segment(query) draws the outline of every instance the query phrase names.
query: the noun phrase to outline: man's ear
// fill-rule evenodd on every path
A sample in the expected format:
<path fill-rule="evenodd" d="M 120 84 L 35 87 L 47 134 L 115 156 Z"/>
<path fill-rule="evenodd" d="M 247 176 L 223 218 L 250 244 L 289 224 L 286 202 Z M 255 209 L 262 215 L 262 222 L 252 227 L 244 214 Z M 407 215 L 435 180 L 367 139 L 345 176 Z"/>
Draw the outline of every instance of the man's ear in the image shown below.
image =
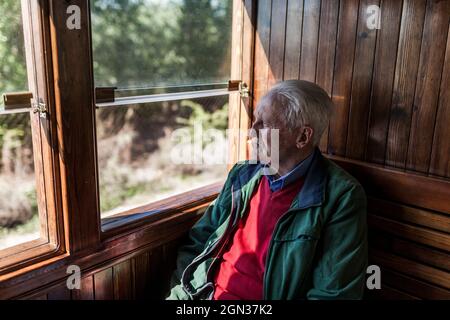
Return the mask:
<path fill-rule="evenodd" d="M 300 132 L 297 138 L 296 142 L 296 146 L 298 149 L 302 149 L 303 148 L 312 142 L 312 138 L 314 133 L 314 131 L 311 127 L 305 126 L 306 127 L 302 127 Z"/>

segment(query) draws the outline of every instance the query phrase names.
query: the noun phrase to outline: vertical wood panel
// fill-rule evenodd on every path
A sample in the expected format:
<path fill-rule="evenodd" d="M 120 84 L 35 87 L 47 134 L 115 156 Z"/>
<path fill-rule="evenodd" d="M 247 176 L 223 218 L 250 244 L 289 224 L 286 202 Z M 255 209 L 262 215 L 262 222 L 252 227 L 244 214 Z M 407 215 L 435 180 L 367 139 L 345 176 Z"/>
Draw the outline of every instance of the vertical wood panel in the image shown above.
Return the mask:
<path fill-rule="evenodd" d="M 61 171 L 62 188 L 61 193 L 63 197 L 62 202 L 65 221 L 64 222 L 66 242 L 71 253 L 94 248 L 100 243 L 100 217 L 97 184 L 96 136 L 95 127 L 94 86 L 92 66 L 92 55 L 90 33 L 90 13 L 89 0 L 72 0 L 69 5 L 77 5 L 80 9 L 81 28 L 77 30 L 69 30 L 66 25 L 68 1 L 50 1 L 51 23 L 51 34 L 55 99 L 58 134 L 58 141 Z"/>
<path fill-rule="evenodd" d="M 169 292 L 163 292 L 162 283 L 161 278 L 162 280 L 162 269 L 165 268 L 167 272 L 173 271 L 173 269 L 169 271 L 169 266 L 161 266 L 164 261 L 164 256 L 163 247 L 161 246 L 153 249 L 149 254 L 149 267 L 148 274 L 150 278 L 150 283 L 151 289 L 149 299 L 156 300 L 161 299 L 162 295 L 165 298 Z"/>
<path fill-rule="evenodd" d="M 163 258 L 164 266 L 160 271 L 161 279 L 160 277 L 161 284 L 160 299 L 166 297 L 166 296 L 170 289 L 170 281 L 172 273 L 176 266 L 177 251 L 181 243 L 178 239 L 167 244 L 163 245 L 162 249 L 164 260 Z"/>
<path fill-rule="evenodd" d="M 232 42 L 231 65 L 231 79 L 236 80 L 242 80 L 242 51 L 243 45 L 242 41 L 243 11 L 243 2 L 240 0 L 234 0 L 233 3 L 232 28 Z M 234 94 L 229 96 L 229 112 L 228 127 L 231 133 L 237 133 L 240 126 L 240 112 L 241 100 L 239 94 Z M 229 140 L 229 153 L 231 157 L 228 167 L 231 168 L 233 164 L 239 160 L 238 157 L 240 140 L 238 135 L 234 135 Z"/>
<path fill-rule="evenodd" d="M 283 79 L 284 63 L 285 42 L 286 20 L 287 0 L 277 0 L 272 2 L 271 34 L 270 38 L 269 61 L 270 66 L 268 76 L 268 90 L 277 82 Z"/>
<path fill-rule="evenodd" d="M 359 2 L 356 0 L 340 1 L 337 43 L 334 73 L 333 90 L 333 94 L 332 98 L 336 107 L 336 111 L 330 124 L 329 133 L 329 153 L 339 155 L 345 155 L 347 132 L 350 99 L 352 78 L 354 54 L 357 23 Z"/>
<path fill-rule="evenodd" d="M 331 97 L 332 95 L 332 90 L 335 54 L 336 48 L 337 24 L 339 12 L 339 1 L 322 1 L 321 8 L 320 25 L 317 58 L 316 83 L 322 87 Z M 328 146 L 328 126 L 321 139 L 320 148 L 322 152 L 327 152 Z"/>
<path fill-rule="evenodd" d="M 108 268 L 95 274 L 94 277 L 94 282 L 95 300 L 114 300 L 114 294 L 113 275 L 112 268 Z"/>
<path fill-rule="evenodd" d="M 253 93 L 254 89 L 253 82 L 253 73 L 254 67 L 253 63 L 254 59 L 254 54 L 255 32 L 256 27 L 255 23 L 256 19 L 256 0 L 244 0 L 243 25 L 243 41 L 242 66 L 242 76 L 241 78 L 243 82 L 247 83 L 250 93 Z M 247 98 L 241 98 L 240 117 L 240 129 L 246 132 L 251 127 L 253 118 L 253 103 L 252 94 Z M 248 155 L 247 141 L 240 139 L 239 148 L 239 160 L 248 159 L 249 153 Z"/>
<path fill-rule="evenodd" d="M 317 54 L 319 31 L 320 12 L 321 0 L 304 0 L 303 21 L 303 27 L 301 43 L 301 48 L 300 75 L 300 79 L 315 82 L 316 68 Z"/>
<path fill-rule="evenodd" d="M 151 280 L 149 264 L 149 253 L 145 253 L 134 258 L 135 295 L 136 299 L 147 299 L 151 294 L 151 284 L 150 280 Z"/>
<path fill-rule="evenodd" d="M 386 156 L 385 161 L 387 165 L 403 168 L 405 167 L 411 120 L 411 114 L 418 68 L 426 0 L 404 0 L 399 42 L 394 82 L 394 90 L 393 94 L 388 133 Z"/>
<path fill-rule="evenodd" d="M 450 100 L 450 28 L 448 28 L 447 35 L 447 43 L 446 54 L 440 90 L 439 102 L 434 133 L 433 147 L 432 151 L 430 167 L 430 174 L 450 177 Z"/>
<path fill-rule="evenodd" d="M 429 168 L 437 105 L 446 45 L 447 31 L 448 30 L 450 10 L 450 1 L 429 0 L 427 5 L 420 59 L 413 110 L 412 121 L 407 160 L 407 169 L 427 173 Z M 443 90 L 450 90 L 449 87 Z"/>
<path fill-rule="evenodd" d="M 52 289 L 47 293 L 47 299 L 50 300 L 71 300 L 71 292 L 67 287 L 66 282 L 63 282 L 63 283 Z"/>
<path fill-rule="evenodd" d="M 377 33 L 376 29 L 371 30 L 367 28 L 366 19 L 368 6 L 380 4 L 377 0 L 361 0 L 359 10 L 359 14 L 356 45 L 355 52 L 355 58 L 353 70 L 352 87 L 350 106 L 350 111 L 348 129 L 346 152 L 347 157 L 355 159 L 363 159 L 364 157 L 367 132 L 367 128 L 370 106 L 370 96 L 373 73 L 373 69 L 375 46 Z"/>
<path fill-rule="evenodd" d="M 392 100 L 393 84 L 398 41 L 402 11 L 402 1 L 381 0 L 381 28 L 378 32 L 376 49 L 374 71 L 371 98 L 370 115 L 366 153 L 366 160 L 380 164 L 384 164 L 390 109 Z"/>
<path fill-rule="evenodd" d="M 303 0 L 288 0 L 286 30 L 286 39 L 284 65 L 284 80 L 299 79 L 300 61 L 300 52 L 302 40 L 302 32 L 303 10 Z"/>
<path fill-rule="evenodd" d="M 257 29 L 255 47 L 255 61 L 254 63 L 255 67 L 254 74 L 254 99 L 253 104 L 256 105 L 267 89 L 267 81 L 269 69 L 269 58 L 271 15 L 271 0 L 259 0 L 257 7 Z"/>
<path fill-rule="evenodd" d="M 114 294 L 114 300 L 129 300 L 133 298 L 133 286 L 134 288 L 131 266 L 131 260 L 127 260 L 113 266 L 113 272 Z"/>
<path fill-rule="evenodd" d="M 76 289 L 72 290 L 72 299 L 75 300 L 94 300 L 94 278 L 93 276 L 89 276 L 81 279 L 81 286 L 79 290 Z"/>

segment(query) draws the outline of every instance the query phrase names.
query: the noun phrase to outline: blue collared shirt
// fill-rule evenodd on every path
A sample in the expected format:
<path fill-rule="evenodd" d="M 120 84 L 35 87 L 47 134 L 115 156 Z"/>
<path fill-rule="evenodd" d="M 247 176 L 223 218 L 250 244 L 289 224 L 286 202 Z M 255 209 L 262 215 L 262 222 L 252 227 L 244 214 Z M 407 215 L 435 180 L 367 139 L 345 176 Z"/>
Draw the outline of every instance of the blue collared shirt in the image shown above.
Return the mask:
<path fill-rule="evenodd" d="M 298 164 L 289 172 L 277 179 L 276 180 L 274 175 L 267 175 L 268 180 L 271 191 L 273 192 L 277 191 L 281 189 L 285 186 L 295 181 L 300 178 L 305 176 L 312 162 L 313 158 L 315 152 L 313 151 L 308 157 L 303 160 Z"/>

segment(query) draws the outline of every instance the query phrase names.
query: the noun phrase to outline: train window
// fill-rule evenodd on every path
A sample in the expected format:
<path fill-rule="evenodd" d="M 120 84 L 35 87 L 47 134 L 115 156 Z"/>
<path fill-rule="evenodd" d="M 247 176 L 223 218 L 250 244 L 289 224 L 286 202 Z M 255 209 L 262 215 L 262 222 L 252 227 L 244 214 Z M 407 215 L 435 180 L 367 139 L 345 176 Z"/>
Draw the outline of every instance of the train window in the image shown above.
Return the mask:
<path fill-rule="evenodd" d="M 228 82 L 230 75 L 232 0 L 219 1 L 215 0 L 199 1 L 149 1 L 145 0 L 129 1 L 117 1 L 95 0 L 91 2 L 93 52 L 95 83 L 97 87 L 110 86 L 129 89 L 134 88 L 144 88 L 166 92 L 177 89 L 181 86 L 206 85 Z"/>
<path fill-rule="evenodd" d="M 33 156 L 33 144 L 30 113 L 28 108 L 16 108 L 9 104 L 5 106 L 3 97 L 0 102 L 0 246 L 0 250 L 25 242 L 36 239 L 40 237 L 40 230 L 37 204 L 34 161 Z M 28 89 L 24 37 L 20 1 L 12 0 L 7 0 L 0 3 L 0 59 L 0 95 L 15 92 L 26 92 Z"/>
<path fill-rule="evenodd" d="M 36 1 L 2 0 L 0 4 L 0 75 L 0 250 L 0 274 L 6 273 L 13 269 L 40 261 L 57 253 L 61 235 L 58 230 L 61 219 L 57 219 L 54 167 L 56 153 L 51 145 L 52 137 L 52 126 L 49 121 L 46 73 L 48 66 L 44 61 L 47 57 L 43 54 L 43 30 L 37 27 L 42 18 Z"/>
<path fill-rule="evenodd" d="M 100 196 L 100 204 L 103 218 L 159 200 L 195 188 L 204 186 L 224 179 L 227 171 L 227 154 L 224 148 L 228 123 L 228 96 L 212 97 L 177 101 L 159 102 L 114 108 L 103 108 L 97 111 L 97 132 Z"/>
<path fill-rule="evenodd" d="M 227 162 L 224 148 L 228 123 L 228 97 L 227 87 L 231 71 L 232 0 L 220 1 L 111 1 L 97 0 L 91 2 L 94 77 L 96 87 L 113 87 L 116 103 L 97 103 L 97 146 L 101 212 L 103 218 L 198 187 L 207 185 L 224 179 L 227 171 Z M 204 134 L 196 141 L 200 129 Z M 189 146 L 183 145 L 187 142 L 192 142 Z"/>

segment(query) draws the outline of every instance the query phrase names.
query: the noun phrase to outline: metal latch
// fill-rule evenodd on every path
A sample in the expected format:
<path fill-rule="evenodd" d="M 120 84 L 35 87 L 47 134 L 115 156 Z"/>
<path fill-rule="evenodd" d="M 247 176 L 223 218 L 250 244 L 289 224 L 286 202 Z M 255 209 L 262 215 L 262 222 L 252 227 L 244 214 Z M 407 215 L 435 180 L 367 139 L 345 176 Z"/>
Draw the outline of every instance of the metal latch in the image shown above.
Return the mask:
<path fill-rule="evenodd" d="M 39 116 L 42 118 L 46 119 L 47 117 L 48 112 L 46 104 L 41 101 L 35 102 L 34 100 L 32 103 L 32 107 L 33 113 L 39 113 Z"/>
<path fill-rule="evenodd" d="M 240 80 L 230 80 L 228 83 L 228 90 L 231 91 L 239 91 L 240 95 L 242 98 L 246 98 L 249 97 L 250 93 L 250 91 L 247 84 L 244 82 Z"/>
<path fill-rule="evenodd" d="M 249 93 L 250 93 L 248 86 L 245 82 L 240 82 L 239 85 L 239 91 L 242 98 L 246 98 L 249 97 Z"/>

